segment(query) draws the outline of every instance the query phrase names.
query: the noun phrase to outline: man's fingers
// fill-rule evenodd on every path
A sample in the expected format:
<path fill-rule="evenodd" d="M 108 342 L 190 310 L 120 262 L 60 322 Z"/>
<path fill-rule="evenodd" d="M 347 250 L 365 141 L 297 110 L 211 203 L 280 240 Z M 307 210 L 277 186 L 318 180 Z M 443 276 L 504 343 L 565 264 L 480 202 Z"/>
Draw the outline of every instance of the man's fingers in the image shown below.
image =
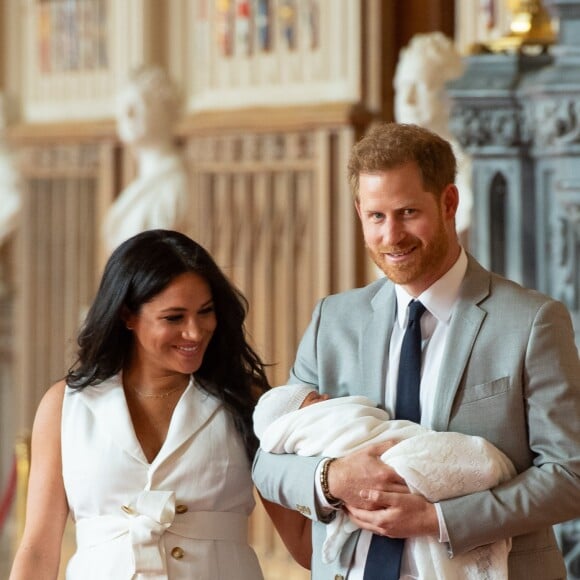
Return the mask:
<path fill-rule="evenodd" d="M 388 498 L 389 494 L 409 494 L 411 493 L 409 489 L 405 484 L 394 483 L 389 485 L 384 490 L 368 489 L 361 489 L 359 493 L 360 498 L 371 503 L 383 506 L 389 505 Z"/>

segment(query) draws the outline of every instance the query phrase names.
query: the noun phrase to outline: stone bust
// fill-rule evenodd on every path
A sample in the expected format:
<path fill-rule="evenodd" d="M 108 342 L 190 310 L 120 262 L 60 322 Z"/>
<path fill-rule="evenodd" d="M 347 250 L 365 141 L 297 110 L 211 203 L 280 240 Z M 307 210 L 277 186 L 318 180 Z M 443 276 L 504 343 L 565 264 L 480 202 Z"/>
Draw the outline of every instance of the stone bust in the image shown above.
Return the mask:
<path fill-rule="evenodd" d="M 471 161 L 449 130 L 450 110 L 450 103 L 446 90 L 446 83 L 460 76 L 465 68 L 461 56 L 450 39 L 440 32 L 433 32 L 424 34 L 418 34 L 413 37 L 408 45 L 401 50 L 394 77 L 395 101 L 395 118 L 397 122 L 416 124 L 432 130 L 451 142 L 458 161 L 458 172 L 456 183 L 460 193 L 460 202 L 456 218 L 456 227 L 460 235 L 467 230 L 471 221 L 472 198 L 471 179 Z"/>
<path fill-rule="evenodd" d="M 23 185 L 22 178 L 5 136 L 6 129 L 11 119 L 11 113 L 6 95 L 0 92 L 0 246 L 2 250 L 0 254 L 0 299 L 4 299 L 13 289 L 13 284 L 11 280 L 11 263 L 14 257 L 11 250 L 4 251 L 5 248 L 10 248 L 8 243 L 16 232 L 19 225 L 19 219 L 22 202 L 21 198 Z"/>
<path fill-rule="evenodd" d="M 9 119 L 8 103 L 4 94 L 0 92 L 0 246 L 6 241 L 17 228 L 17 216 L 19 215 L 21 203 L 21 178 L 6 139 L 5 134 Z"/>
<path fill-rule="evenodd" d="M 149 66 L 137 69 L 130 76 L 126 85 L 119 93 L 117 103 L 117 132 L 121 141 L 130 148 L 137 161 L 137 176 L 120 194 L 110 208 L 103 227 L 103 238 L 109 252 L 131 236 L 147 229 L 160 228 L 182 230 L 185 226 L 183 221 L 187 211 L 189 181 L 183 156 L 173 142 L 173 131 L 182 111 L 182 101 L 177 87 L 162 68 Z"/>

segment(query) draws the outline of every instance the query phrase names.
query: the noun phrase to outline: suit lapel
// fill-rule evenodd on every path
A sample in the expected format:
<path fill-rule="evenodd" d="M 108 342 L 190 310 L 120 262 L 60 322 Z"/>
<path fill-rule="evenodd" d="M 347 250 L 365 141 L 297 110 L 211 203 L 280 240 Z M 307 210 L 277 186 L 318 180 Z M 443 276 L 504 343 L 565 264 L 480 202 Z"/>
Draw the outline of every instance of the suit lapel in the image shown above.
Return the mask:
<path fill-rule="evenodd" d="M 472 352 L 475 341 L 486 315 L 485 311 L 477 305 L 488 296 L 490 291 L 490 275 L 468 254 L 468 267 L 460 289 L 460 293 L 452 317 L 442 361 L 437 389 L 432 426 L 436 431 L 444 431 L 448 429 L 453 403 L 467 364 Z"/>
<path fill-rule="evenodd" d="M 384 405 L 386 374 L 388 366 L 389 346 L 396 310 L 396 299 L 393 284 L 387 281 L 380 289 L 371 301 L 371 311 L 367 319 L 361 326 L 362 337 L 359 343 L 361 350 L 359 354 L 362 365 L 362 374 L 364 394 L 372 400 Z"/>

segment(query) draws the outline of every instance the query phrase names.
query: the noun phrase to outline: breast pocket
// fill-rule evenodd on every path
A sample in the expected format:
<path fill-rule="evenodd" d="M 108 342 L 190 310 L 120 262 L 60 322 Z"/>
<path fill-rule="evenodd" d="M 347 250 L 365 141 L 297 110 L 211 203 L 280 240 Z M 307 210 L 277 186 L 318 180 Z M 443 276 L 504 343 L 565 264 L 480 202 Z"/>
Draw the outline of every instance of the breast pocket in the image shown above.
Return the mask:
<path fill-rule="evenodd" d="M 483 383 L 463 388 L 458 394 L 454 403 L 448 430 L 480 436 L 495 444 L 501 443 L 502 447 L 515 436 L 522 441 L 526 441 L 525 426 L 526 422 L 523 398 L 518 396 L 511 386 L 510 377 L 506 376 Z"/>
<path fill-rule="evenodd" d="M 510 379 L 508 375 L 482 384 L 478 384 L 473 386 L 464 388 L 459 400 L 460 405 L 468 405 L 481 402 L 487 399 L 500 396 L 508 391 L 510 387 Z"/>

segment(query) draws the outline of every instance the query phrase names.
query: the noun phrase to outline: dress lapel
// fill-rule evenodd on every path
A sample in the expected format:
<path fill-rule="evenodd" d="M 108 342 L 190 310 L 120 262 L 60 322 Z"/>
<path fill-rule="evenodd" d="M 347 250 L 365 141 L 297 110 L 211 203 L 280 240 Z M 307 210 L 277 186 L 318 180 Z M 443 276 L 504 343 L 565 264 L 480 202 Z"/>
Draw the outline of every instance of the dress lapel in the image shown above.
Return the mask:
<path fill-rule="evenodd" d="M 207 425 L 214 416 L 222 407 L 222 402 L 202 389 L 193 378 L 181 397 L 173 413 L 166 439 L 158 454 L 151 465 L 159 465 L 173 454 L 172 453 Z"/>
<path fill-rule="evenodd" d="M 71 392 L 71 396 L 81 396 L 95 417 L 96 424 L 107 431 L 112 440 L 129 455 L 142 463 L 149 465 L 136 436 L 119 374 L 96 386 L 87 387 L 78 393 Z M 182 395 L 174 410 L 165 442 L 151 465 L 159 465 L 190 437 L 203 428 L 221 407 L 221 402 L 201 389 L 192 377 L 188 386 Z"/>
<path fill-rule="evenodd" d="M 148 464 L 147 460 L 135 433 L 125 397 L 120 373 L 95 386 L 86 387 L 80 394 L 84 402 L 94 415 L 96 422 L 100 429 L 105 429 L 114 442 L 132 457 L 143 463 Z"/>

